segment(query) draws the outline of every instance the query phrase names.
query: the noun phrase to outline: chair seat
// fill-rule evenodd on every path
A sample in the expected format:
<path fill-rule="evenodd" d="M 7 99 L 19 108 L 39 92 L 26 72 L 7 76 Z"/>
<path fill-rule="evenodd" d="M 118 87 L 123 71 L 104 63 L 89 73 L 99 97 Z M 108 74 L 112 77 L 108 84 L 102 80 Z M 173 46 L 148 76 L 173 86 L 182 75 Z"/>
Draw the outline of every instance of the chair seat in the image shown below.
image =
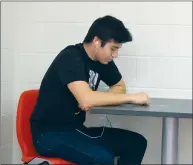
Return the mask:
<path fill-rule="evenodd" d="M 45 161 L 49 162 L 49 164 L 55 164 L 70 165 L 75 165 L 74 163 L 64 160 L 60 158 L 51 157 L 38 156 L 34 157 L 30 157 L 26 158 L 29 160 L 24 162 L 30 162 L 27 164 L 39 164 Z"/>

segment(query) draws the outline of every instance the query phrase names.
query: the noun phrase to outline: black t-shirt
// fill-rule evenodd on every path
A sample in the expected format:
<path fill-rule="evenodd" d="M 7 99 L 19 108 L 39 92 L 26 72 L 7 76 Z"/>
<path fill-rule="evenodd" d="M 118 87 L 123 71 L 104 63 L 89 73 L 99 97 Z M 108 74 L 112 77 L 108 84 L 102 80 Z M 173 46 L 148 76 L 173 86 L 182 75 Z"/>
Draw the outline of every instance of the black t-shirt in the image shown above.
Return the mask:
<path fill-rule="evenodd" d="M 80 110 L 78 106 L 78 102 L 68 88 L 67 84 L 74 81 L 81 80 L 87 82 L 92 90 L 96 91 L 101 80 L 109 86 L 116 84 L 122 77 L 118 69 L 113 61 L 107 64 L 102 64 L 98 62 L 91 60 L 87 54 L 84 48 L 82 43 L 74 45 L 71 45 L 62 50 L 56 57 L 48 69 L 42 81 L 40 86 L 38 99 L 34 110 L 31 116 L 30 120 L 32 132 L 34 136 L 42 132 L 47 131 L 54 131 L 63 130 L 76 127 L 83 124 L 85 121 L 85 111 Z"/>

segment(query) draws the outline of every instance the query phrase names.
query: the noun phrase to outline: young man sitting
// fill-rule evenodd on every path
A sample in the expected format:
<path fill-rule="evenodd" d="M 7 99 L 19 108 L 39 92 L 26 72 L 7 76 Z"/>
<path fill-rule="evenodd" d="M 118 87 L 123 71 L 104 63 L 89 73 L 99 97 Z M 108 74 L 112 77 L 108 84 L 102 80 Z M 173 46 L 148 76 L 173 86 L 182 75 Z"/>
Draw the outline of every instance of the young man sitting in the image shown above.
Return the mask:
<path fill-rule="evenodd" d="M 132 94 L 126 93 L 126 89 L 124 81 L 121 74 L 118 69 L 113 60 L 118 56 L 118 51 L 122 44 L 132 41 L 132 36 L 121 21 L 114 17 L 110 16 L 105 16 L 95 20 L 91 26 L 83 42 L 68 46 L 62 50 L 56 57 L 48 69 L 41 83 L 38 99 L 33 113 L 31 117 L 31 127 L 34 146 L 36 150 L 40 155 L 50 157 L 57 157 L 81 165 L 92 165 L 96 164 L 107 165 L 114 165 L 114 158 L 118 156 L 118 165 L 137 165 L 141 164 L 143 158 L 147 147 L 147 140 L 141 134 L 127 130 L 117 128 L 101 127 L 87 127 L 84 125 L 86 113 L 91 108 L 96 106 L 115 105 L 126 103 L 145 104 L 149 104 L 149 99 L 147 94 L 143 92 Z M 109 89 L 107 92 L 97 91 L 100 80 L 108 85 Z"/>

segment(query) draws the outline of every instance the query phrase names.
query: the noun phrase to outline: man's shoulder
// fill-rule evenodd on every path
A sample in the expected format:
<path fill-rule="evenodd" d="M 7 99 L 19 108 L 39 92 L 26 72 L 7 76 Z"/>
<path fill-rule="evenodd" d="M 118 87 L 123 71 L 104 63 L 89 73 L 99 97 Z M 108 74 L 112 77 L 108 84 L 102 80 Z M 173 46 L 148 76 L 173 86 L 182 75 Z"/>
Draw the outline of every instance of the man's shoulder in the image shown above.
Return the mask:
<path fill-rule="evenodd" d="M 56 57 L 53 62 L 54 66 L 54 67 L 58 69 L 59 68 L 68 68 L 84 66 L 85 65 L 85 61 L 82 53 L 81 46 L 77 44 L 75 45 L 69 45 L 59 52 L 57 56 Z"/>
<path fill-rule="evenodd" d="M 59 52 L 58 57 L 59 58 L 64 58 L 62 59 L 71 58 L 80 58 L 81 53 L 80 44 L 77 44 L 73 45 L 69 45 L 67 46 Z"/>

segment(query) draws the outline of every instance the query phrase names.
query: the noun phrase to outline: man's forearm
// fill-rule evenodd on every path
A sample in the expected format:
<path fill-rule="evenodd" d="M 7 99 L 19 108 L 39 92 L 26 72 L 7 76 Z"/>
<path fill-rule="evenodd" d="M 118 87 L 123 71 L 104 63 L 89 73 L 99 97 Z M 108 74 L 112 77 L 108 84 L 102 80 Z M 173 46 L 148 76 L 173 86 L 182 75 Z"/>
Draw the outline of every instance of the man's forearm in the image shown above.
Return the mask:
<path fill-rule="evenodd" d="M 109 105 L 118 105 L 124 103 L 125 103 L 126 92 L 126 88 L 119 86 L 113 86 L 115 87 L 111 87 L 107 92 L 101 92 L 95 91 L 93 94 L 95 95 L 90 95 L 89 99 L 91 99 L 90 101 L 90 104 L 86 106 L 80 105 L 78 106 L 82 109 L 84 110 L 88 110 L 93 107 L 92 106 Z M 132 98 L 131 100 L 132 95 L 130 95 L 130 99 L 129 99 L 128 98 L 126 102 L 128 102 L 128 99 L 131 103 Z M 94 100 L 94 102 L 91 101 L 92 100 Z M 127 97 L 129 97 L 128 94 Z"/>
<path fill-rule="evenodd" d="M 83 104 L 81 104 L 78 106 L 84 110 L 88 110 L 93 107 L 98 106 L 113 105 L 117 105 L 121 104 L 126 103 L 144 104 L 149 104 L 149 100 L 147 94 L 146 94 L 143 92 L 138 93 L 134 94 L 122 93 L 114 93 L 117 92 L 124 92 L 124 90 L 122 90 L 122 91 L 117 88 L 111 88 L 111 91 L 108 92 L 92 91 L 89 92 L 87 96 L 86 94 L 84 98 Z"/>
<path fill-rule="evenodd" d="M 114 86 L 110 88 L 109 88 L 107 92 L 117 94 L 125 94 L 127 92 L 126 87 L 120 86 Z"/>
<path fill-rule="evenodd" d="M 101 106 L 108 105 L 118 105 L 124 103 L 132 102 L 133 98 L 133 95 L 132 94 L 128 95 L 130 94 L 116 94 L 107 92 L 93 91 L 85 97 L 85 100 L 83 104 L 82 105 L 82 106 L 87 107 Z"/>

